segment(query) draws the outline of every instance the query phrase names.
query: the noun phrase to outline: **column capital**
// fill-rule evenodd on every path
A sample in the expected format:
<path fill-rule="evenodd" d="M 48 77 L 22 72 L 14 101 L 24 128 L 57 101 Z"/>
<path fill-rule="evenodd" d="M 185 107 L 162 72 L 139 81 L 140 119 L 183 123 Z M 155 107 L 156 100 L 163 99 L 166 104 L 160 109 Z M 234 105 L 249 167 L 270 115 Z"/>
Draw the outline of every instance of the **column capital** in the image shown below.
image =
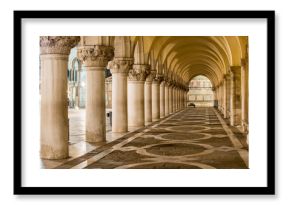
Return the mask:
<path fill-rule="evenodd" d="M 156 74 L 155 78 L 153 79 L 153 83 L 155 83 L 160 84 L 163 80 L 163 75 L 159 74 Z"/>
<path fill-rule="evenodd" d="M 133 69 L 130 69 L 128 75 L 128 80 L 133 81 L 145 81 L 147 76 L 149 75 L 150 71 L 150 66 L 145 64 L 141 65 L 143 64 L 139 64 L 137 65 L 133 65 Z"/>
<path fill-rule="evenodd" d="M 149 74 L 147 75 L 146 82 L 151 83 L 152 83 L 153 79 L 155 78 L 156 74 L 157 71 L 155 70 L 151 70 Z"/>
<path fill-rule="evenodd" d="M 113 60 L 108 63 L 108 67 L 111 71 L 111 73 L 125 73 L 127 74 L 132 67 L 133 63 L 134 63 L 134 59 L 132 58 L 114 58 Z"/>
<path fill-rule="evenodd" d="M 241 66 L 243 66 L 243 67 L 248 65 L 248 60 L 246 58 L 242 58 L 241 61 Z"/>
<path fill-rule="evenodd" d="M 224 80 L 230 80 L 231 75 L 229 73 L 227 74 L 224 75 Z"/>
<path fill-rule="evenodd" d="M 237 72 L 241 70 L 241 66 L 232 66 L 230 67 L 231 73 L 233 73 Z"/>
<path fill-rule="evenodd" d="M 169 85 L 171 88 L 175 88 L 176 86 L 175 82 L 176 81 L 173 80 L 169 81 Z"/>
<path fill-rule="evenodd" d="M 80 37 L 78 36 L 40 36 L 40 54 L 58 54 L 69 55 L 71 48 L 75 47 L 78 43 L 80 41 Z"/>
<path fill-rule="evenodd" d="M 78 47 L 77 55 L 79 60 L 84 63 L 87 67 L 101 67 L 105 68 L 110 60 L 113 58 L 114 54 L 114 48 L 110 46 L 97 45 L 93 45 L 91 46 L 82 46 Z"/>
<path fill-rule="evenodd" d="M 169 87 L 170 85 L 170 83 L 168 79 L 166 79 L 165 81 L 164 79 L 165 85 L 165 86 Z"/>

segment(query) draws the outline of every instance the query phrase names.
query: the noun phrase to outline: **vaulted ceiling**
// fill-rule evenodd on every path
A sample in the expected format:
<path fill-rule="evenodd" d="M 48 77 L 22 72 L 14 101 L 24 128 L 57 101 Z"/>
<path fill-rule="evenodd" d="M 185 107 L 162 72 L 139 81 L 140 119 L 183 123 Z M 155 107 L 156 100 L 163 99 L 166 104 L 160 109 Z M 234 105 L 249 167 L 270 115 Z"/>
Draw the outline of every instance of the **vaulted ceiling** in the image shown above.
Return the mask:
<path fill-rule="evenodd" d="M 230 66 L 241 66 L 241 60 L 247 57 L 248 41 L 248 37 L 244 36 L 114 36 L 92 37 L 81 37 L 81 44 L 101 44 L 113 46 L 115 49 L 115 57 L 134 57 L 134 64 L 150 64 L 152 70 L 157 70 L 157 73 L 165 76 L 169 79 L 176 81 L 186 86 L 187 86 L 192 78 L 198 75 L 204 75 L 212 82 L 213 86 L 218 85 L 223 79 L 225 74 L 229 73 Z"/>

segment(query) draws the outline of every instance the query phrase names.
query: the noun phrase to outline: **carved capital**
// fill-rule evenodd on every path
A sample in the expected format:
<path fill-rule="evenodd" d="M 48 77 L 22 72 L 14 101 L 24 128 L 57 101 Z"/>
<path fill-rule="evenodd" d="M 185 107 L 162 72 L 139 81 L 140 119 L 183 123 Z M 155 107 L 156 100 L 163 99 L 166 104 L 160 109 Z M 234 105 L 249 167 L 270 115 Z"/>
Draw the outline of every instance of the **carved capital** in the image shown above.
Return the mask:
<path fill-rule="evenodd" d="M 153 79 L 153 83 L 158 83 L 158 84 L 162 82 L 164 78 L 163 79 L 163 75 L 160 74 L 156 74 L 155 78 Z"/>
<path fill-rule="evenodd" d="M 165 86 L 169 87 L 170 85 L 170 81 L 169 83 L 168 79 L 164 81 L 165 85 Z"/>
<path fill-rule="evenodd" d="M 40 36 L 40 54 L 60 54 L 69 55 L 71 48 L 75 47 L 78 43 L 80 41 L 80 37 L 78 36 Z"/>
<path fill-rule="evenodd" d="M 242 60 L 241 58 L 241 65 L 244 67 L 248 65 L 248 61 L 247 58 L 243 58 Z"/>
<path fill-rule="evenodd" d="M 150 68 L 149 65 L 133 65 L 133 69 L 130 69 L 129 72 L 128 76 L 128 80 L 133 81 L 145 81 L 147 76 L 150 72 Z"/>
<path fill-rule="evenodd" d="M 231 76 L 230 74 L 225 74 L 224 76 L 224 80 L 230 80 Z"/>
<path fill-rule="evenodd" d="M 128 73 L 131 68 L 132 70 L 132 66 L 134 62 L 133 58 L 114 58 L 113 60 L 109 62 L 108 67 L 111 71 L 111 73 Z"/>
<path fill-rule="evenodd" d="M 147 75 L 146 82 L 152 82 L 156 75 L 157 70 L 156 72 L 156 70 L 151 70 L 149 74 Z"/>
<path fill-rule="evenodd" d="M 114 48 L 109 46 L 97 45 L 93 45 L 95 46 L 84 46 L 78 47 L 78 51 L 77 53 L 78 59 L 82 61 L 87 67 L 101 67 L 105 68 L 110 60 L 113 58 L 114 54 Z"/>
<path fill-rule="evenodd" d="M 232 66 L 230 67 L 231 73 L 237 73 L 241 71 L 241 66 Z"/>

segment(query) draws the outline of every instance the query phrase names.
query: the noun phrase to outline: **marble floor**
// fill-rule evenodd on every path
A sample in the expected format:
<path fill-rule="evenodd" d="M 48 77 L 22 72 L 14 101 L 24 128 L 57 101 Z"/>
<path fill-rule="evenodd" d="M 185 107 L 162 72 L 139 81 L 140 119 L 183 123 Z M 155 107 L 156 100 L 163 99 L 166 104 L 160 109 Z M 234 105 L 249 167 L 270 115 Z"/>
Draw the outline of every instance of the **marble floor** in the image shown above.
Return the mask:
<path fill-rule="evenodd" d="M 87 143 L 80 137 L 78 142 L 76 137 L 71 143 L 85 143 L 88 148 L 83 153 L 73 156 L 69 159 L 60 161 L 56 160 L 46 160 L 49 161 L 59 161 L 50 166 L 42 166 L 46 168 L 69 169 L 111 169 L 116 168 L 125 169 L 129 168 L 138 169 L 244 169 L 248 168 L 248 146 L 246 142 L 246 137 L 234 127 L 229 126 L 215 108 L 187 108 L 186 109 L 139 129 L 134 129 L 127 133 L 120 134 L 113 137 L 109 129 L 107 134 L 108 142 L 88 147 Z M 85 125 L 80 125 L 79 129 Z"/>

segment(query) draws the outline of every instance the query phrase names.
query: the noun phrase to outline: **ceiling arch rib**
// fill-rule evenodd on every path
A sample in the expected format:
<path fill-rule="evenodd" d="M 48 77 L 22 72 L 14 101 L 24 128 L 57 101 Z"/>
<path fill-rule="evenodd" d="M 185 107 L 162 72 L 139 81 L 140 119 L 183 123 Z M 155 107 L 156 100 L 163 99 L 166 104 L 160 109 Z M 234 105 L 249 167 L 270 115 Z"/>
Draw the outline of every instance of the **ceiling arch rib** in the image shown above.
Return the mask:
<path fill-rule="evenodd" d="M 190 84 L 189 83 L 193 77 L 194 76 L 198 75 L 196 74 L 201 74 L 206 73 L 208 78 L 212 81 L 213 85 L 218 85 L 219 79 L 219 77 L 217 73 L 211 68 L 205 65 L 201 64 L 197 64 L 195 65 L 190 65 L 187 67 L 193 67 L 190 69 L 185 69 L 184 72 L 181 73 L 184 80 L 185 80 L 186 84 Z M 193 69 L 194 68 L 196 69 Z"/>

